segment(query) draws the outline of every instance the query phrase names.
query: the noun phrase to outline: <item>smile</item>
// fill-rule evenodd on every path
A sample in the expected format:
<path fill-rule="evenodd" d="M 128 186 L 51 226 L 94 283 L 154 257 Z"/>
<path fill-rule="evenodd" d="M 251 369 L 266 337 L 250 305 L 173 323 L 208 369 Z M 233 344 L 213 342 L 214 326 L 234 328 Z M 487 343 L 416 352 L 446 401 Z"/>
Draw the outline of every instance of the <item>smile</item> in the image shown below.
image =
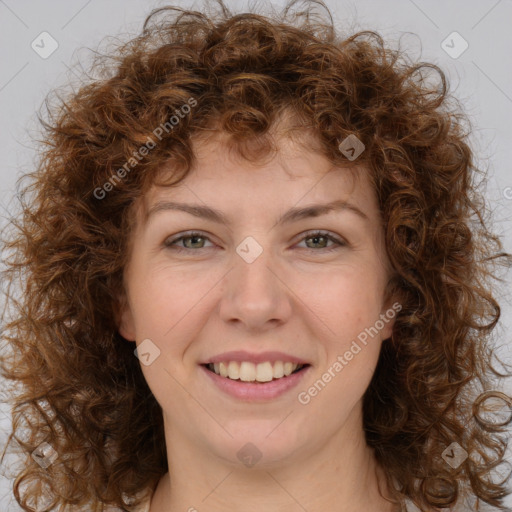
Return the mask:
<path fill-rule="evenodd" d="M 293 373 L 301 370 L 305 365 L 289 362 L 277 361 L 273 363 L 269 361 L 257 364 L 247 361 L 237 362 L 239 361 L 228 361 L 230 362 L 211 363 L 207 365 L 208 369 L 221 376 L 233 380 L 239 380 L 245 382 L 258 382 L 263 383 L 289 376 Z"/>
<path fill-rule="evenodd" d="M 203 364 L 199 366 L 207 377 L 214 384 L 214 388 L 218 389 L 225 394 L 242 401 L 249 402 L 267 401 L 279 397 L 298 385 L 308 372 L 311 366 L 307 364 L 301 364 L 277 361 L 273 364 L 266 362 L 256 364 L 244 361 L 240 362 L 230 361 L 226 363 L 217 363 Z M 234 378 L 238 370 L 238 378 Z"/>

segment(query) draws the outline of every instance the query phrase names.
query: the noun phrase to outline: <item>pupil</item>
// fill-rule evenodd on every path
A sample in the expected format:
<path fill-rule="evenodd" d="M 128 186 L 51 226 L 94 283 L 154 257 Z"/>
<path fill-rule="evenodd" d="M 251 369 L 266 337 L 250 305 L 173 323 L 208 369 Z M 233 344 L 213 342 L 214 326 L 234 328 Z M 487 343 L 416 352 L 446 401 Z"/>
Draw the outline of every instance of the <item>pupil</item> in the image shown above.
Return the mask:
<path fill-rule="evenodd" d="M 189 237 L 189 240 L 191 240 L 193 245 L 196 243 L 197 239 L 201 239 L 203 237 L 197 236 L 193 236 Z"/>
<path fill-rule="evenodd" d="M 312 243 L 316 244 L 320 242 L 318 242 L 319 239 L 323 239 L 326 237 L 319 235 L 315 235 L 317 236 L 313 236 L 312 238 L 314 242 Z"/>

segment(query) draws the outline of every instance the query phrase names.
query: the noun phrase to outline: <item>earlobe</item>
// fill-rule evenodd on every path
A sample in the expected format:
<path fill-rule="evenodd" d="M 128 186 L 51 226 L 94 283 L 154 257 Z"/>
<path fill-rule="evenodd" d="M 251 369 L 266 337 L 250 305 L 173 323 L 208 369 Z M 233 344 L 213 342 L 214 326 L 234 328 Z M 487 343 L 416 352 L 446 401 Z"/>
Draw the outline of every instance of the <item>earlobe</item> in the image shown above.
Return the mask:
<path fill-rule="evenodd" d="M 135 341 L 136 338 L 135 333 L 135 329 L 133 315 L 129 304 L 125 295 L 123 294 L 119 299 L 118 304 L 116 310 L 116 324 L 118 327 L 118 331 L 120 335 L 124 338 L 129 341 Z"/>
<path fill-rule="evenodd" d="M 402 308 L 401 302 L 398 300 L 392 300 L 388 303 L 388 307 L 382 311 L 382 316 L 384 324 L 385 324 L 381 332 L 381 339 L 384 340 L 391 338 L 395 321 L 398 314 Z"/>
<path fill-rule="evenodd" d="M 393 329 L 394 322 L 394 318 L 389 320 L 388 317 L 385 317 L 385 322 L 384 320 L 385 325 L 381 332 L 381 336 L 382 340 L 385 340 L 391 337 Z"/>

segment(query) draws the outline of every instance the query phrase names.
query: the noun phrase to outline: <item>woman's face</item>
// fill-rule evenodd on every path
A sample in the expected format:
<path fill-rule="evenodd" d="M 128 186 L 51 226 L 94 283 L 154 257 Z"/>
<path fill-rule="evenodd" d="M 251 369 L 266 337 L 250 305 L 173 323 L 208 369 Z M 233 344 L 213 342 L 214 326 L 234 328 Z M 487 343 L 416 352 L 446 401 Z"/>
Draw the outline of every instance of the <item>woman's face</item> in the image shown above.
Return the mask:
<path fill-rule="evenodd" d="M 133 236 L 131 258 L 125 272 L 126 303 L 121 316 L 119 331 L 126 340 L 136 340 L 141 367 L 149 386 L 163 410 L 168 453 L 184 444 L 226 463 L 247 464 L 248 459 L 267 465 L 299 462 L 330 442 L 335 444 L 348 437 L 360 439 L 362 431 L 362 397 L 374 372 L 382 340 L 389 337 L 397 307 L 383 301 L 388 274 L 382 228 L 376 197 L 363 167 L 358 169 L 358 180 L 346 169 L 333 167 L 325 157 L 302 148 L 288 139 L 280 139 L 278 155 L 260 167 L 230 156 L 221 139 L 193 143 L 198 163 L 178 187 L 154 188 L 144 197 Z M 296 362 L 308 363 L 300 372 L 281 377 Z M 212 367 L 229 375 L 217 375 L 204 365 L 222 361 L 227 364 Z M 170 208 L 170 202 L 187 205 L 187 211 Z M 329 210 L 324 206 L 336 201 L 339 207 Z M 209 208 L 223 219 L 219 222 L 212 213 L 204 214 Z M 185 239 L 189 231 L 200 233 Z M 317 230 L 327 234 L 307 234 Z"/>

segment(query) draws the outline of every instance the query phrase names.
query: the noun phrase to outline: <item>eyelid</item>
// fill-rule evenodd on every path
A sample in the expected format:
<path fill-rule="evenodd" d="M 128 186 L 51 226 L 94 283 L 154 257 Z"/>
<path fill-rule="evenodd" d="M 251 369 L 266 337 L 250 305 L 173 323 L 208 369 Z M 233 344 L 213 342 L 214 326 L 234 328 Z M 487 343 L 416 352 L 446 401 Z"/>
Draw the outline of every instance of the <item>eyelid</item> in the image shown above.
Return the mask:
<path fill-rule="evenodd" d="M 170 248 L 174 244 L 182 239 L 197 236 L 208 240 L 211 242 L 211 237 L 208 233 L 196 230 L 192 230 L 175 234 L 177 235 L 172 235 L 164 240 L 163 245 Z M 187 248 L 183 250 L 188 250 Z"/>
<path fill-rule="evenodd" d="M 331 239 L 336 241 L 341 244 L 348 245 L 348 242 L 342 237 L 331 231 L 324 229 L 311 229 L 300 234 L 300 242 L 305 238 L 310 237 L 315 235 L 328 237 Z"/>

